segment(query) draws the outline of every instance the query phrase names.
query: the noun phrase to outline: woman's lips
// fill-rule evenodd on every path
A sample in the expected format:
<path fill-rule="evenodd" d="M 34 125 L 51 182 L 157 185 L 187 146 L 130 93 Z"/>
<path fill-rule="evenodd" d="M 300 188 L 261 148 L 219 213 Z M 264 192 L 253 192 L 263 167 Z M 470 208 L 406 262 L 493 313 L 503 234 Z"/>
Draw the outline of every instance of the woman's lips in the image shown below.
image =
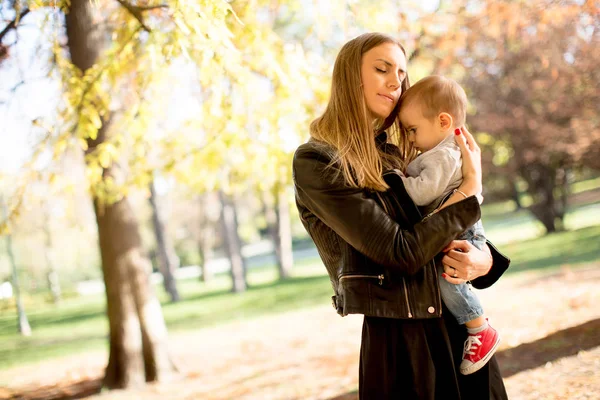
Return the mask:
<path fill-rule="evenodd" d="M 381 94 L 377 94 L 380 96 L 391 103 L 395 102 L 393 97 Z"/>

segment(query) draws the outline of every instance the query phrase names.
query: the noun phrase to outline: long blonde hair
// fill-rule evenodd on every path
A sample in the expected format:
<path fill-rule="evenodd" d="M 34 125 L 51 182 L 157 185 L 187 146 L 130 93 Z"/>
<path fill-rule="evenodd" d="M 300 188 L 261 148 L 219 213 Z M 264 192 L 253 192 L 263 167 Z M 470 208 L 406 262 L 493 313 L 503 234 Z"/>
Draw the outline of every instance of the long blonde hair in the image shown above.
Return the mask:
<path fill-rule="evenodd" d="M 405 165 L 415 156 L 415 151 L 400 127 L 398 119 L 398 104 L 384 121 L 377 121 L 374 127 L 366 104 L 362 87 L 361 68 L 363 54 L 373 48 L 386 43 L 395 43 L 407 55 L 401 44 L 393 37 L 380 33 L 366 33 L 351 40 L 342 47 L 335 61 L 332 79 L 331 96 L 323 115 L 314 120 L 310 126 L 311 138 L 326 143 L 336 150 L 332 158 L 332 164 L 339 164 L 346 182 L 350 187 L 367 188 L 383 192 L 389 188 L 381 176 L 384 170 L 392 168 L 404 169 Z M 388 141 L 398 146 L 401 154 L 387 155 L 376 143 L 376 135 L 386 131 Z M 410 87 L 408 76 L 401 83 L 403 93 Z"/>

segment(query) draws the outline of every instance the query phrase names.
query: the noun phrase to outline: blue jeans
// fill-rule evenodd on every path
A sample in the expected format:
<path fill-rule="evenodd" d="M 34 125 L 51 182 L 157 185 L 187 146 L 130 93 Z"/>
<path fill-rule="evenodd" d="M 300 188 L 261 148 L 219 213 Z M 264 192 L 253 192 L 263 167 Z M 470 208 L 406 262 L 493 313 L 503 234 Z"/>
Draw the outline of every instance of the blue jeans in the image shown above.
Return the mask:
<path fill-rule="evenodd" d="M 442 299 L 451 313 L 461 325 L 467 322 L 483 315 L 483 309 L 479 300 L 475 294 L 471 289 L 470 284 L 465 283 L 456 285 L 448 282 L 441 276 L 444 268 L 439 268 L 439 284 Z M 477 223 L 458 238 L 460 240 L 467 240 L 480 249 L 485 243 L 485 239 L 482 226 L 480 220 Z"/>

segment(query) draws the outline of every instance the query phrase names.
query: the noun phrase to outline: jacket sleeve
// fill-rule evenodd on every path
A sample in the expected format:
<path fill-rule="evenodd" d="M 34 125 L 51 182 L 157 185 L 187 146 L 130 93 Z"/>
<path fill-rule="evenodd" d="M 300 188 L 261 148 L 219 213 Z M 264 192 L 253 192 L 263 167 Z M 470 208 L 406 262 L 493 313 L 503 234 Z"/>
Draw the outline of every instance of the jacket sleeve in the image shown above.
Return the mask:
<path fill-rule="evenodd" d="M 474 196 L 454 204 L 416 224 L 410 229 L 403 229 L 372 199 L 368 197 L 363 189 L 348 187 L 344 182 L 343 175 L 334 167 L 329 166 L 329 159 L 311 146 L 301 146 L 295 153 L 293 164 L 294 183 L 298 200 L 344 240 L 360 252 L 376 262 L 400 273 L 411 275 L 415 273 L 443 249 L 445 245 L 476 222 L 480 216 L 479 204 Z"/>
<path fill-rule="evenodd" d="M 474 287 L 478 289 L 484 289 L 489 287 L 493 285 L 504 273 L 508 268 L 510 264 L 510 259 L 498 251 L 498 250 L 491 242 L 487 241 L 487 244 L 491 252 L 493 260 L 493 264 L 491 269 L 487 274 L 476 279 L 471 282 Z"/>

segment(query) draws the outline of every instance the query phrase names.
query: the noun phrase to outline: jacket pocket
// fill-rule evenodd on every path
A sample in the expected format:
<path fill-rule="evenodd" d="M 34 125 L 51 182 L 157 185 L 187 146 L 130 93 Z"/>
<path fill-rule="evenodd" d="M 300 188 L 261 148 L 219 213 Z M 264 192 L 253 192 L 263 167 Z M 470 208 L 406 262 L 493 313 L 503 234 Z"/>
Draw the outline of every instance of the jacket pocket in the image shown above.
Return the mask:
<path fill-rule="evenodd" d="M 383 280 L 384 282 L 385 276 L 382 274 L 375 275 L 365 274 L 348 274 L 340 276 L 339 281 L 341 285 L 344 280 L 363 279 L 371 279 L 378 280 L 378 285 L 383 285 Z"/>

